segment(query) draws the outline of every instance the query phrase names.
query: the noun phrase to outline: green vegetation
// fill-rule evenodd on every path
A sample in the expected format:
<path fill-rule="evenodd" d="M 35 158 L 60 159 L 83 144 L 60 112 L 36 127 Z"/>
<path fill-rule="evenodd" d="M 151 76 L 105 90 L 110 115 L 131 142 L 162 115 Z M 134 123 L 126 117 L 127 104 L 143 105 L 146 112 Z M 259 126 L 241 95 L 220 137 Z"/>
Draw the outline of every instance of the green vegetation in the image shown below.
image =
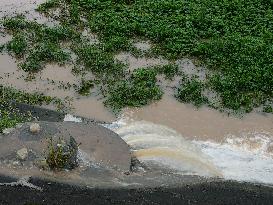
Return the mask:
<path fill-rule="evenodd" d="M 165 75 L 165 78 L 169 80 L 173 80 L 174 77 L 181 74 L 179 71 L 179 67 L 175 64 L 166 64 L 168 65 L 159 66 L 155 66 L 154 69 L 158 72 L 156 73 Z"/>
<path fill-rule="evenodd" d="M 2 133 L 5 128 L 11 128 L 15 126 L 16 124 L 21 123 L 25 121 L 31 117 L 27 115 L 25 115 L 20 113 L 10 105 L 8 103 L 0 101 L 1 105 L 0 106 L 0 133 Z"/>
<path fill-rule="evenodd" d="M 263 0 L 246 1 L 228 0 L 220 2 L 216 0 L 208 1 L 204 1 L 194 0 L 190 1 L 170 0 L 158 1 L 154 0 L 122 1 L 103 0 L 105 1 L 87 0 L 79 0 L 77 10 L 88 19 L 88 25 L 90 29 L 98 34 L 102 42 L 107 45 L 111 45 L 112 51 L 124 50 L 128 49 L 130 39 L 137 37 L 150 39 L 155 45 L 154 54 L 161 54 L 168 58 L 177 59 L 187 56 L 196 57 L 200 60 L 214 73 L 209 80 L 209 85 L 218 93 L 222 100 L 221 106 L 235 110 L 243 109 L 248 112 L 254 108 L 260 106 L 273 97 L 273 81 L 272 56 L 273 52 L 272 48 L 273 32 L 273 6 L 271 1 Z M 72 5 L 71 1 L 59 1 L 63 4 Z"/>
<path fill-rule="evenodd" d="M 46 162 L 50 169 L 72 169 L 76 167 L 78 165 L 77 160 L 77 155 L 79 144 L 77 144 L 74 138 L 72 137 L 71 136 L 69 142 L 62 138 L 58 138 L 60 139 L 54 141 L 52 137 L 50 137 L 49 140 L 48 149 L 48 153 L 46 158 Z"/>
<path fill-rule="evenodd" d="M 160 88 L 156 84 L 156 73 L 154 70 L 144 69 L 136 69 L 132 74 L 129 79 L 117 82 L 114 87 L 110 89 L 105 104 L 113 108 L 117 109 L 117 110 L 127 106 L 133 107 L 137 107 L 145 105 L 152 101 L 161 99 L 163 93 Z"/>
<path fill-rule="evenodd" d="M 65 107 L 59 99 L 49 97 L 42 94 L 37 93 L 31 94 L 16 90 L 12 88 L 0 85 L 0 97 L 1 95 L 0 104 L 0 133 L 6 128 L 10 128 L 15 126 L 18 122 L 19 123 L 31 120 L 32 118 L 29 114 L 25 113 L 20 113 L 17 109 L 12 106 L 12 102 L 19 103 L 21 103 L 33 105 L 39 105 L 52 103 L 56 105 L 56 106 L 60 108 Z"/>
<path fill-rule="evenodd" d="M 14 53 L 17 56 L 23 56 L 23 55 L 27 48 L 27 44 L 26 40 L 24 36 L 20 34 L 18 34 L 13 37 L 13 39 L 9 42 L 8 42 L 7 46 L 7 50 L 10 52 Z"/>
<path fill-rule="evenodd" d="M 194 78 L 193 79 L 189 79 L 185 78 L 186 79 L 183 79 L 177 91 L 176 96 L 181 102 L 188 103 L 192 103 L 196 106 L 198 107 L 202 105 L 203 104 L 208 103 L 208 99 L 203 95 L 203 85 L 201 82 Z"/>
<path fill-rule="evenodd" d="M 80 72 L 92 72 L 95 77 L 95 86 L 99 87 L 102 95 L 106 99 L 105 104 L 117 110 L 127 106 L 141 106 L 161 98 L 162 92 L 156 84 L 156 74 L 164 74 L 166 79 L 172 80 L 182 73 L 174 63 L 164 66 L 153 67 L 152 71 L 141 69 L 131 74 L 125 65 L 115 60 L 113 55 L 120 51 L 129 51 L 135 55 L 140 54 L 131 44 L 137 39 L 146 39 L 153 43 L 152 50 L 147 55 L 161 55 L 172 61 L 186 57 L 196 60 L 200 64 L 206 66 L 209 74 L 204 83 L 194 78 L 186 80 L 182 79 L 181 84 L 177 89 L 175 96 L 182 102 L 192 103 L 197 106 L 211 103 L 203 94 L 203 90 L 207 88 L 216 92 L 220 100 L 218 109 L 224 109 L 249 112 L 254 108 L 263 106 L 266 113 L 271 110 L 267 104 L 272 101 L 273 95 L 273 5 L 271 0 L 255 0 L 251 1 L 235 0 L 212 1 L 190 0 L 166 0 L 162 1 L 154 0 L 49 0 L 36 9 L 60 21 L 60 26 L 50 27 L 26 20 L 21 16 L 3 19 L 3 27 L 13 35 L 13 39 L 4 47 L 7 51 L 24 60 L 20 67 L 27 71 L 36 71 L 42 69 L 47 62 L 54 62 L 62 64 L 71 62 L 71 53 L 76 54 L 75 71 Z M 98 35 L 100 43 L 92 44 L 80 34 L 83 28 L 87 28 Z M 84 79 L 81 88 L 77 91 L 86 96 L 93 84 Z M 60 12 L 55 12 L 58 7 Z"/>
<path fill-rule="evenodd" d="M 94 87 L 94 82 L 91 80 L 86 80 L 82 79 L 81 85 L 79 89 L 78 88 L 78 93 L 81 95 L 86 95 L 86 96 L 90 94 L 90 89 Z"/>
<path fill-rule="evenodd" d="M 265 105 L 263 109 L 263 112 L 268 113 L 273 113 L 273 109 L 272 106 L 268 105 Z"/>
<path fill-rule="evenodd" d="M 62 64 L 70 60 L 70 54 L 64 50 L 61 46 L 61 44 L 69 39 L 73 38 L 77 39 L 76 33 L 66 26 L 61 26 L 49 27 L 33 22 L 27 21 L 23 16 L 18 16 L 13 18 L 7 18 L 3 20 L 3 25 L 7 30 L 7 31 L 13 35 L 13 39 L 7 43 L 6 48 L 10 53 L 24 60 L 20 65 L 23 70 L 33 72 L 37 71 L 43 68 L 46 63 L 51 62 Z"/>
<path fill-rule="evenodd" d="M 48 0 L 44 3 L 39 5 L 37 9 L 37 11 L 42 12 L 46 12 L 48 9 L 55 8 L 59 5 L 59 0 Z"/>

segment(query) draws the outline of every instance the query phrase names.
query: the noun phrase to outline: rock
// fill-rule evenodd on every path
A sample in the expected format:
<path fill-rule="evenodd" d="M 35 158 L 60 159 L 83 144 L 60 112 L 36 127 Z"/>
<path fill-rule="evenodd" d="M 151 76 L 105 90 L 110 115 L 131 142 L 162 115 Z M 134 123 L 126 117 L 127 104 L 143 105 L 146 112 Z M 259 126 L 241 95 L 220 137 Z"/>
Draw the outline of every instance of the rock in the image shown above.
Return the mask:
<path fill-rule="evenodd" d="M 12 164 L 14 166 L 20 166 L 22 164 L 18 161 L 13 161 Z"/>
<path fill-rule="evenodd" d="M 30 132 L 34 134 L 35 134 L 39 133 L 41 129 L 39 124 L 37 123 L 32 123 L 30 126 Z"/>
<path fill-rule="evenodd" d="M 6 135 L 7 135 L 14 131 L 16 129 L 14 128 L 7 128 L 3 130 L 3 134 Z"/>
<path fill-rule="evenodd" d="M 27 156 L 28 158 L 28 152 L 27 148 L 23 148 L 19 150 L 18 150 L 16 154 L 17 154 L 17 157 L 18 159 L 23 161 L 26 160 Z"/>
<path fill-rule="evenodd" d="M 34 162 L 34 163 L 39 169 L 48 170 L 49 168 L 48 163 L 47 165 L 46 159 L 40 159 Z"/>

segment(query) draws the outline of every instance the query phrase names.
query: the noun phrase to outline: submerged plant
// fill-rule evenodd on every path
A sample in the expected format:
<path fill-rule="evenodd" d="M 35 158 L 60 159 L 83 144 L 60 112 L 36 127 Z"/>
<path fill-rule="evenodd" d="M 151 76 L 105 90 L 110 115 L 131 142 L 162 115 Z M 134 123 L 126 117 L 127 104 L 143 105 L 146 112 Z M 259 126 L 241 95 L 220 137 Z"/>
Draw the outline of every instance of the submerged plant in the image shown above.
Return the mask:
<path fill-rule="evenodd" d="M 192 103 L 196 106 L 198 107 L 208 102 L 208 99 L 202 94 L 204 87 L 203 89 L 203 85 L 201 82 L 194 78 L 190 79 L 187 78 L 183 79 L 182 80 L 180 86 L 177 91 L 176 95 L 174 96 L 180 101 L 186 103 Z"/>
<path fill-rule="evenodd" d="M 156 75 L 156 71 L 142 68 L 135 70 L 129 79 L 117 82 L 114 86 L 109 89 L 109 94 L 105 103 L 107 105 L 111 107 L 116 110 L 120 109 L 127 106 L 134 107 L 139 107 L 148 104 L 153 101 L 161 99 L 163 93 L 159 86 L 155 84 L 157 83 Z"/>

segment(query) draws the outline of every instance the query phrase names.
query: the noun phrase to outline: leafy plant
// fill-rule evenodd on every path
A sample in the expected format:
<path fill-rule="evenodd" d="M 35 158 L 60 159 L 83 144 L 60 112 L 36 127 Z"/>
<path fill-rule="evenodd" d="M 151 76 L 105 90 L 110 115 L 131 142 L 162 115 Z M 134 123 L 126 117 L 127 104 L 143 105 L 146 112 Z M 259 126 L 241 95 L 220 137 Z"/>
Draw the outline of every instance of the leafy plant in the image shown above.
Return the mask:
<path fill-rule="evenodd" d="M 57 139 L 55 142 L 51 136 L 49 139 L 48 149 L 48 153 L 46 158 L 46 162 L 51 169 L 72 169 L 78 166 L 77 157 L 77 155 L 79 144 L 77 144 L 74 138 L 72 137 L 71 136 L 69 142 L 61 138 Z"/>
<path fill-rule="evenodd" d="M 90 93 L 90 89 L 94 87 L 94 83 L 93 80 L 86 80 L 82 79 L 81 85 L 79 89 L 78 88 L 78 93 L 81 95 L 89 95 Z"/>
<path fill-rule="evenodd" d="M 109 89 L 109 93 L 105 104 L 111 107 L 116 110 L 120 109 L 127 106 L 136 107 L 142 106 L 148 104 L 153 101 L 161 99 L 163 93 L 160 88 L 156 84 L 156 72 L 152 70 L 146 69 L 136 69 L 133 73 L 129 79 L 117 82 L 114 86 Z"/>
<path fill-rule="evenodd" d="M 196 106 L 198 107 L 208 102 L 208 100 L 202 93 L 203 89 L 203 85 L 201 82 L 194 78 L 192 79 L 184 78 L 186 79 L 183 79 L 177 91 L 176 95 L 175 95 L 178 100 L 185 103 L 192 103 Z"/>

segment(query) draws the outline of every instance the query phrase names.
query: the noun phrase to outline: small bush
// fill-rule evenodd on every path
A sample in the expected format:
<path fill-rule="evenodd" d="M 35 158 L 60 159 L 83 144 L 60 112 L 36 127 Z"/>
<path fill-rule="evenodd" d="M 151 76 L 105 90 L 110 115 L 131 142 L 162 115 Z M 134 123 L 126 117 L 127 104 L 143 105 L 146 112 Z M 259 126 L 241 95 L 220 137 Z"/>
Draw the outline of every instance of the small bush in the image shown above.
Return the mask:
<path fill-rule="evenodd" d="M 80 95 L 84 95 L 86 96 L 90 94 L 90 89 L 94 87 L 94 82 L 91 80 L 86 80 L 82 79 L 81 85 L 79 89 L 78 88 L 78 92 Z"/>
<path fill-rule="evenodd" d="M 272 106 L 268 105 L 265 105 L 263 108 L 263 112 L 268 113 L 273 113 L 273 109 Z"/>
<path fill-rule="evenodd" d="M 48 150 L 48 154 L 46 158 L 46 161 L 48 165 L 51 169 L 72 169 L 78 166 L 77 158 L 78 148 L 79 144 L 77 144 L 74 138 L 72 137 L 71 136 L 69 142 L 61 138 L 57 139 L 59 140 L 54 141 L 52 137 L 49 140 Z"/>

